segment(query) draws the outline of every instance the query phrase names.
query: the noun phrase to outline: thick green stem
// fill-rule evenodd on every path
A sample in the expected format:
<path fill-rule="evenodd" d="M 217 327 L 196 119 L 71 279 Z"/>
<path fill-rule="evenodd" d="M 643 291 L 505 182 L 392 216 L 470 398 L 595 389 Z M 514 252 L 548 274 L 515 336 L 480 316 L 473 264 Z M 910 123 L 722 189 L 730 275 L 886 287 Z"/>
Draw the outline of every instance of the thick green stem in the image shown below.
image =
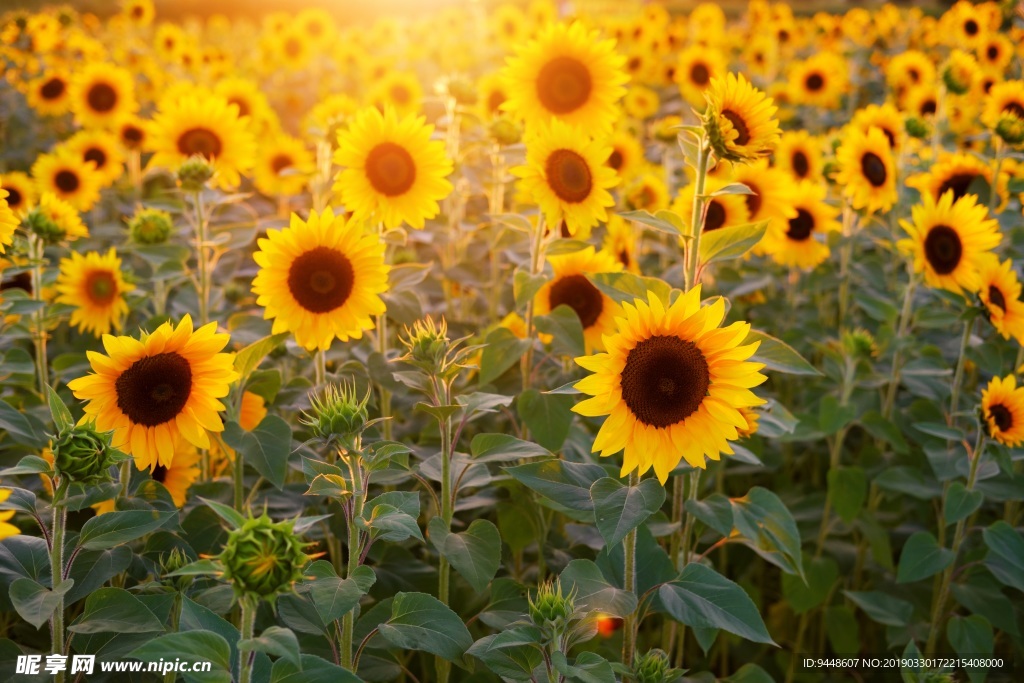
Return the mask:
<path fill-rule="evenodd" d="M 195 235 L 197 264 L 199 275 L 199 290 L 197 294 L 198 299 L 200 324 L 205 325 L 210 321 L 209 314 L 210 281 L 209 264 L 207 253 L 208 242 L 207 227 L 202 191 L 193 193 L 193 201 L 195 213 Z"/>
<path fill-rule="evenodd" d="M 47 333 L 45 327 L 45 303 L 42 297 L 43 281 L 43 265 L 45 244 L 42 239 L 33 233 L 28 235 L 29 253 L 29 258 L 32 265 L 31 278 L 32 298 L 37 304 L 38 308 L 33 314 L 33 339 L 35 347 L 35 359 L 38 388 L 41 397 L 45 400 L 48 394 L 49 380 L 49 374 L 47 350 Z"/>
<path fill-rule="evenodd" d="M 440 500 L 441 506 L 441 516 L 446 530 L 450 530 L 454 512 L 454 495 L 452 489 L 451 462 L 454 448 L 452 441 L 452 426 L 450 417 L 445 417 L 439 421 L 441 440 L 441 463 L 442 467 Z M 438 598 L 444 605 L 449 606 L 450 566 L 446 557 L 441 555 L 439 561 L 439 575 Z M 451 665 L 446 659 L 437 656 L 435 665 L 438 683 L 448 683 Z M 446 380 L 440 381 L 443 391 L 439 398 L 443 406 L 451 403 L 451 390 Z"/>
<path fill-rule="evenodd" d="M 623 539 L 624 563 L 624 590 L 631 593 L 636 594 L 636 577 L 635 573 L 637 528 L 633 528 Z M 622 661 L 625 666 L 631 666 L 636 648 L 637 624 L 637 612 L 635 608 L 624 620 L 624 627 Z M 637 486 L 639 482 L 639 476 L 635 470 L 629 474 L 629 486 L 632 488 Z"/>
<path fill-rule="evenodd" d="M 241 599 L 240 640 L 245 641 L 253 639 L 257 605 L 251 597 L 245 597 Z M 239 653 L 239 683 L 251 683 L 252 677 L 252 665 L 255 652 L 250 650 Z"/>
<path fill-rule="evenodd" d="M 357 521 L 362 516 L 365 497 L 365 489 L 358 454 L 352 452 L 349 456 L 349 465 L 351 470 L 353 491 L 352 500 L 352 512 L 348 521 L 348 560 L 346 578 L 351 578 L 360 564 L 362 547 Z M 342 622 L 341 653 L 342 666 L 353 671 L 353 637 L 355 621 L 355 607 L 343 616 Z"/>
<path fill-rule="evenodd" d="M 63 499 L 67 488 L 67 483 L 62 481 L 57 487 L 53 499 L 53 518 L 50 554 L 51 584 L 57 603 L 51 618 L 51 646 L 50 650 L 51 654 L 63 655 L 65 651 L 64 601 L 63 595 L 58 589 L 63 582 L 64 566 L 63 552 L 66 522 L 66 510 Z M 65 673 L 61 671 L 56 674 L 55 681 L 59 683 L 65 683 Z"/>
<path fill-rule="evenodd" d="M 534 316 L 534 305 L 532 297 L 527 306 L 525 319 L 526 337 L 530 342 L 521 361 L 522 388 L 523 392 L 530 388 L 535 339 Z M 531 278 L 536 276 L 542 271 L 543 265 L 545 238 L 545 220 L 542 213 L 538 218 L 536 227 L 530 245 L 530 274 Z M 554 225 L 552 229 L 557 229 Z"/>
<path fill-rule="evenodd" d="M 965 323 L 958 354 L 958 358 L 952 386 L 951 397 L 949 420 L 950 424 L 954 421 L 958 406 L 960 392 L 966 360 L 966 353 L 970 338 L 974 325 L 975 317 L 972 317 L 969 321 Z"/>
<path fill-rule="evenodd" d="M 943 572 L 939 589 L 933 601 L 929 634 L 925 651 L 926 656 L 934 656 L 939 635 L 943 628 L 945 606 L 949 596 L 951 580 L 956 566 L 956 561 L 964 535 L 966 524 L 966 517 L 957 523 L 954 533 L 951 548 L 954 560 Z M 966 490 L 973 491 L 981 459 L 984 451 L 985 443 L 984 427 L 980 424 L 971 460 Z M 944 514 L 939 524 L 944 524 Z M 944 507 L 949 501 L 944 499 L 943 503 Z"/>
<path fill-rule="evenodd" d="M 685 275 L 685 286 L 687 290 L 695 286 L 700 258 L 699 251 L 704 219 L 704 207 L 706 200 L 704 196 L 708 166 L 711 152 L 708 140 L 702 136 L 699 145 L 698 164 L 696 170 L 693 209 L 691 215 L 691 224 L 692 238 L 689 243 L 687 251 L 687 261 Z"/>

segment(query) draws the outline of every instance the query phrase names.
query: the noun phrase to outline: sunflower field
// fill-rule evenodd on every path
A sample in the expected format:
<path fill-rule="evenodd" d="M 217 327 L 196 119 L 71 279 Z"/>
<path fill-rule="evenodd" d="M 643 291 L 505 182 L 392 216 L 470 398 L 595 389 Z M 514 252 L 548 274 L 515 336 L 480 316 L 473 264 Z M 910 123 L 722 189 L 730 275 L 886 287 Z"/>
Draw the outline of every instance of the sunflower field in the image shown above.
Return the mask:
<path fill-rule="evenodd" d="M 239 16 L 167 17 L 149 0 L 125 0 L 100 17 L 65 6 L 0 15 L 0 681 L 223 683 L 475 682 L 596 683 L 891 681 L 997 683 L 1024 679 L 1024 2 L 958 2 L 933 11 L 888 4 L 831 14 L 760 0 L 724 11 L 718 4 L 458 1 L 356 22 L 316 5 Z"/>

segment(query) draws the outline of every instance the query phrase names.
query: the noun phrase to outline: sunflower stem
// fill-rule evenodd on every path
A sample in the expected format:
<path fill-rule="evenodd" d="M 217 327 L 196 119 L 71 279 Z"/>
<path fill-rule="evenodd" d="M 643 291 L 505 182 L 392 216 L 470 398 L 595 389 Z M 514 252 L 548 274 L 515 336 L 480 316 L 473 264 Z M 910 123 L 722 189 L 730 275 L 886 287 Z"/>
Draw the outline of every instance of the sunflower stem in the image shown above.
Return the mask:
<path fill-rule="evenodd" d="M 944 621 L 944 610 L 949 594 L 951 581 L 956 564 L 956 559 L 963 539 L 966 526 L 966 517 L 958 522 L 955 529 L 951 547 L 953 555 L 953 560 L 943 572 L 939 590 L 936 594 L 932 607 L 929 634 L 925 651 L 925 656 L 933 656 Z M 973 491 L 975 485 L 977 474 L 986 443 L 984 426 L 979 423 L 977 436 L 972 454 L 966 490 Z M 948 499 L 944 495 L 943 502 L 943 510 L 948 503 Z"/>
<path fill-rule="evenodd" d="M 454 510 L 454 495 L 452 489 L 451 462 L 453 454 L 452 430 L 451 417 L 443 417 L 439 422 L 441 441 L 441 463 L 442 467 L 440 500 L 441 504 L 441 516 L 446 530 L 450 531 Z M 439 575 L 438 598 L 446 607 L 449 603 L 450 566 L 446 557 L 442 554 L 439 559 Z M 447 683 L 450 673 L 451 664 L 442 657 L 437 657 L 435 663 L 438 683 Z M 437 398 L 437 405 L 450 405 L 452 400 L 450 382 L 444 378 L 438 383 L 442 390 Z"/>
<path fill-rule="evenodd" d="M 53 511 L 52 536 L 50 551 L 51 585 L 57 603 L 51 618 L 51 654 L 64 655 L 65 647 L 64 616 L 64 596 L 58 590 L 63 582 L 64 570 L 63 552 L 66 521 L 66 509 L 64 503 L 64 499 L 69 483 L 61 476 L 62 480 L 55 490 L 52 503 Z M 55 678 L 56 683 L 64 683 L 65 679 L 64 671 L 59 671 Z"/>
<path fill-rule="evenodd" d="M 253 640 L 257 606 L 253 598 L 247 596 L 241 599 L 240 634 L 240 642 Z M 252 664 L 255 654 L 254 650 L 239 652 L 239 683 L 251 683 L 252 677 Z"/>
<path fill-rule="evenodd" d="M 628 592 L 636 594 L 636 579 L 635 572 L 637 528 L 635 527 L 625 536 L 622 542 L 624 554 L 624 589 Z M 637 612 L 635 608 L 624 620 L 624 627 L 622 661 L 624 665 L 631 666 L 636 646 Z M 640 478 L 635 469 L 629 474 L 629 487 L 634 489 L 639 483 Z"/>
<path fill-rule="evenodd" d="M 314 388 L 322 388 L 326 383 L 326 352 L 322 349 L 318 349 L 314 354 L 315 380 Z"/>
<path fill-rule="evenodd" d="M 528 303 L 525 317 L 526 337 L 530 342 L 521 360 L 522 390 L 530 389 L 534 348 L 536 341 L 534 322 L 534 305 L 532 296 Z M 536 276 L 542 271 L 545 242 L 545 218 L 542 212 L 538 217 L 536 228 L 530 244 L 530 274 L 531 278 Z M 527 438 L 525 426 L 523 439 Z"/>
<path fill-rule="evenodd" d="M 348 520 L 348 561 L 346 571 L 346 579 L 351 579 L 359 565 L 362 552 L 361 538 L 357 523 L 362 514 L 365 496 L 365 488 L 363 480 L 361 464 L 359 459 L 357 442 L 353 451 L 349 453 L 347 458 L 352 478 L 352 512 Z M 354 672 L 353 663 L 353 637 L 355 621 L 355 607 L 342 617 L 341 652 L 342 666 Z"/>
<path fill-rule="evenodd" d="M 685 286 L 688 291 L 696 285 L 696 281 L 700 258 L 699 251 L 704 219 L 704 206 L 706 202 L 705 191 L 706 180 L 711 153 L 709 142 L 706 136 L 702 135 L 700 139 L 695 181 L 693 209 L 691 215 L 691 239 L 687 247 L 686 255 Z"/>
<path fill-rule="evenodd" d="M 207 257 L 207 228 L 202 190 L 193 193 L 193 206 L 195 213 L 195 236 L 197 265 L 199 272 L 199 285 L 198 298 L 200 325 L 206 325 L 209 321 L 209 306 L 210 284 L 209 261 Z"/>
<path fill-rule="evenodd" d="M 43 265 L 45 244 L 40 236 L 30 232 L 28 236 L 29 254 L 29 259 L 32 265 L 31 276 L 32 297 L 39 307 L 33 314 L 33 339 L 35 346 L 35 360 L 39 393 L 45 402 L 48 393 L 49 381 L 47 349 L 47 334 L 45 328 L 45 303 L 42 297 L 43 279 Z"/>
<path fill-rule="evenodd" d="M 966 360 L 966 353 L 970 337 L 974 327 L 975 317 L 972 317 L 969 321 L 965 322 L 964 329 L 958 353 L 958 358 L 952 386 L 949 420 L 950 425 L 955 419 L 955 415 L 957 411 L 963 376 Z"/>
<path fill-rule="evenodd" d="M 907 333 L 912 312 L 912 302 L 918 279 L 908 263 L 908 269 L 910 276 L 904 295 L 896 333 L 894 339 L 896 344 L 900 344 Z M 882 416 L 887 420 L 891 419 L 894 404 L 899 385 L 902 361 L 902 347 L 898 345 L 893 354 L 892 366 L 886 395 L 882 410 Z"/>
<path fill-rule="evenodd" d="M 990 215 L 995 216 L 996 203 L 998 195 L 999 177 L 1003 162 L 1003 148 L 1002 139 L 998 136 L 994 136 L 994 170 L 992 182 L 990 188 L 988 202 L 988 210 Z"/>

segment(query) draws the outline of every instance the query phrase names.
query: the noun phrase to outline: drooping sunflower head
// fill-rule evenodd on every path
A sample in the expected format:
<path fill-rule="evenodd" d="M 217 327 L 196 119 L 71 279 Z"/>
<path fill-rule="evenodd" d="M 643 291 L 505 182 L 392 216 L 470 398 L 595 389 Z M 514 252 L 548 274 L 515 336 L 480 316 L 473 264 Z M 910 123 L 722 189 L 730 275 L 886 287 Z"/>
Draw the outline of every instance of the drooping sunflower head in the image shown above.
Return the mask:
<path fill-rule="evenodd" d="M 617 173 L 605 163 L 611 155 L 611 149 L 604 141 L 591 139 L 580 129 L 554 119 L 550 124 L 538 126 L 527 140 L 527 164 L 511 169 L 512 174 L 521 178 L 520 187 L 539 204 L 549 226 L 560 225 L 564 219 L 569 235 L 575 235 L 581 230 L 590 228 L 607 218 L 606 208 L 614 205 L 614 198 L 607 190 L 618 183 Z"/>
<path fill-rule="evenodd" d="M 366 108 L 353 116 L 347 129 L 339 133 L 335 162 L 343 167 L 336 177 L 334 186 L 348 210 L 353 212 L 356 219 L 382 223 L 390 229 L 404 222 L 416 228 L 422 228 L 426 219 L 435 217 L 441 211 L 438 202 L 453 190 L 447 179 L 453 168 L 442 143 L 429 139 L 434 127 L 426 124 L 424 118 L 411 115 L 399 118 L 393 109 L 388 108 L 383 113 L 375 108 Z"/>
<path fill-rule="evenodd" d="M 130 70 L 111 64 L 97 62 L 86 65 L 75 77 L 71 85 L 71 107 L 77 121 L 84 127 L 109 127 L 120 118 L 137 110 L 138 104 L 135 98 L 134 82 Z"/>
<path fill-rule="evenodd" d="M 103 343 L 108 355 L 90 351 L 88 355 L 94 373 L 67 383 L 75 396 L 85 401 L 85 417 L 95 421 L 99 430 L 114 430 L 113 446 L 133 455 L 138 469 L 153 469 L 158 465 L 169 466 L 172 462 L 176 440 L 180 435 L 197 447 L 209 449 L 210 441 L 207 431 L 223 431 L 220 413 L 226 407 L 218 400 L 228 395 L 230 384 L 239 377 L 233 367 L 233 354 L 219 352 L 228 344 L 229 335 L 216 333 L 216 322 L 194 331 L 190 315 L 186 315 L 176 327 L 168 321 L 151 333 L 140 338 L 104 335 Z"/>
<path fill-rule="evenodd" d="M 526 121 L 528 126 L 547 123 L 555 118 L 596 133 L 609 131 L 618 115 L 616 103 L 625 92 L 624 85 L 628 78 L 623 69 L 624 58 L 616 53 L 614 40 L 602 40 L 596 31 L 587 30 L 580 22 L 570 24 L 554 23 L 549 25 L 533 40 L 521 47 L 508 61 L 503 73 L 507 83 L 508 99 L 501 107 Z"/>
<path fill-rule="evenodd" d="M 726 309 L 721 297 L 709 306 L 701 307 L 699 284 L 667 306 L 651 292 L 646 299 L 624 304 L 617 325 L 618 332 L 605 337 L 606 352 L 577 358 L 577 363 L 592 373 L 574 386 L 591 397 L 575 405 L 573 411 L 586 416 L 608 416 L 594 440 L 593 450 L 606 457 L 624 449 L 622 475 L 637 469 L 640 475 L 653 467 L 662 484 L 683 457 L 693 467 L 705 468 L 705 456 L 717 461 L 722 453 L 733 454 L 727 441 L 739 439 L 739 430 L 750 426 L 740 409 L 764 403 L 750 389 L 767 379 L 759 372 L 764 365 L 748 361 L 759 344 L 743 345 L 751 326 L 740 321 L 721 328 Z"/>
<path fill-rule="evenodd" d="M 986 207 L 977 203 L 973 194 L 955 200 L 953 191 L 947 191 L 937 201 L 928 195 L 922 195 L 922 202 L 912 208 L 912 221 L 901 221 L 901 225 L 910 237 L 899 242 L 899 248 L 913 255 L 915 271 L 923 274 L 929 286 L 946 289 L 955 293 L 977 292 L 981 286 L 980 271 L 994 257 L 991 252 L 1001 240 L 998 223 L 989 217 Z"/>
<path fill-rule="evenodd" d="M 980 285 L 978 295 L 987 312 L 988 318 L 996 330 L 1007 340 L 1012 336 L 1019 341 L 1024 340 L 1024 302 L 1020 301 L 1021 285 L 1013 268 L 1012 262 L 1008 259 L 1000 263 L 995 258 L 987 260 L 980 270 Z"/>
<path fill-rule="evenodd" d="M 361 338 L 364 331 L 375 328 L 371 317 L 385 313 L 385 306 L 379 295 L 387 290 L 387 267 L 384 262 L 384 245 L 377 236 L 367 232 L 359 222 L 345 220 L 328 209 L 321 213 L 312 212 L 306 222 L 293 213 L 290 226 L 283 230 L 268 230 L 267 237 L 257 241 L 261 250 L 253 256 L 260 269 L 253 282 L 252 290 L 257 296 L 257 303 L 265 308 L 264 318 L 274 320 L 273 333 L 290 331 L 295 335 L 297 343 L 307 349 L 328 349 L 335 338 L 345 341 Z"/>
<path fill-rule="evenodd" d="M 749 161 L 771 155 L 779 140 L 779 126 L 775 114 L 777 110 L 771 98 L 755 88 L 743 76 L 730 73 L 724 78 L 712 78 L 710 86 L 705 95 L 708 106 L 704 116 L 704 125 L 709 134 L 712 146 L 719 158 L 734 161 Z"/>
<path fill-rule="evenodd" d="M 165 98 L 158 107 L 158 111 L 147 125 L 147 148 L 155 153 L 149 164 L 175 170 L 193 156 L 201 157 L 215 168 L 214 185 L 225 190 L 236 188 L 241 181 L 241 174 L 252 168 L 255 143 L 243 120 L 239 118 L 237 105 L 229 104 L 224 98 L 206 91 L 197 91 L 179 97 Z"/>
<path fill-rule="evenodd" d="M 865 133 L 856 128 L 849 127 L 837 152 L 839 171 L 836 180 L 854 209 L 863 209 L 870 213 L 877 211 L 888 211 L 896 201 L 895 162 L 887 138 L 881 129 L 872 127 Z"/>
<path fill-rule="evenodd" d="M 93 162 L 89 162 L 65 149 L 53 153 L 40 155 L 33 164 L 32 175 L 41 193 L 51 193 L 80 211 L 89 211 L 99 199 L 100 177 Z"/>
<path fill-rule="evenodd" d="M 74 207 L 51 192 L 43 192 L 36 206 L 25 215 L 24 222 L 28 229 L 49 243 L 57 243 L 65 241 L 72 241 L 89 235 L 88 230 L 79 213 Z"/>
<path fill-rule="evenodd" d="M 1011 374 L 1004 378 L 994 377 L 982 392 L 981 413 L 989 436 L 1005 446 L 1014 447 L 1024 442 L 1024 386 L 1016 387 L 1016 378 Z"/>
<path fill-rule="evenodd" d="M 830 250 L 825 239 L 829 232 L 839 231 L 841 227 L 836 218 L 839 211 L 826 202 L 826 190 L 821 184 L 803 180 L 793 188 L 790 195 L 791 209 L 790 217 L 783 221 L 772 221 L 761 243 L 764 250 L 780 265 L 808 269 L 815 268 L 829 256 Z"/>
<path fill-rule="evenodd" d="M 112 247 L 104 256 L 96 252 L 81 253 L 72 252 L 70 257 L 62 259 L 56 287 L 58 294 L 56 302 L 72 305 L 75 309 L 71 316 L 71 325 L 77 327 L 82 332 L 89 332 L 98 337 L 109 333 L 111 329 L 120 330 L 129 309 L 124 294 L 134 288 L 125 281 L 121 267 L 121 260 Z"/>
<path fill-rule="evenodd" d="M 949 92 L 958 95 L 966 94 L 973 88 L 980 76 L 979 62 L 970 54 L 961 50 L 953 50 L 949 57 L 943 65 L 941 74 L 943 82 Z"/>
<path fill-rule="evenodd" d="M 587 278 L 588 274 L 620 272 L 624 266 L 608 252 L 595 250 L 593 245 L 576 252 L 548 257 L 554 272 L 553 278 L 540 289 L 534 299 L 534 312 L 543 316 L 562 305 L 566 305 L 576 313 L 583 327 L 584 339 L 587 350 L 605 348 L 601 336 L 614 330 L 614 321 L 618 308 L 614 301 L 602 292 Z"/>

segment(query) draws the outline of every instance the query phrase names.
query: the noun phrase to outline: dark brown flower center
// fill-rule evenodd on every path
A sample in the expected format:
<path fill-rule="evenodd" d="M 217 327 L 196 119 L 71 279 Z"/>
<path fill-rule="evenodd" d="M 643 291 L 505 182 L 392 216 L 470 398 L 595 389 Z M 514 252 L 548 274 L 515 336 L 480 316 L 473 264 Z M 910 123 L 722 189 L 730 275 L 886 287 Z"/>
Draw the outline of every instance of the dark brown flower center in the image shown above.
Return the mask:
<path fill-rule="evenodd" d="M 797 176 L 802 179 L 807 177 L 810 171 L 810 164 L 806 154 L 802 151 L 795 151 L 792 156 L 792 169 Z"/>
<path fill-rule="evenodd" d="M 861 169 L 864 176 L 874 187 L 880 187 L 885 184 L 887 177 L 887 172 L 885 164 L 879 156 L 872 152 L 867 152 L 862 156 L 861 163 Z"/>
<path fill-rule="evenodd" d="M 805 85 L 808 90 L 812 92 L 820 91 L 824 86 L 825 82 L 824 77 L 819 73 L 812 73 L 807 76 L 805 80 Z"/>
<path fill-rule="evenodd" d="M 948 191 L 953 191 L 953 200 L 958 200 L 967 195 L 969 187 L 978 176 L 973 173 L 960 173 L 951 176 L 941 184 L 937 193 L 940 198 L 944 194 Z"/>
<path fill-rule="evenodd" d="M 143 358 L 135 362 L 119 376 L 115 382 L 118 408 L 134 423 L 149 427 L 159 425 L 174 419 L 182 410 L 188 401 L 192 387 L 192 373 L 189 361 L 176 352 L 166 352 Z"/>
<path fill-rule="evenodd" d="M 229 98 L 229 103 L 234 104 L 238 107 L 238 112 L 240 117 L 248 116 L 251 111 L 249 104 L 244 98 L 238 97 Z"/>
<path fill-rule="evenodd" d="M 271 167 L 275 174 L 279 174 L 284 170 L 293 166 L 293 160 L 288 154 L 277 154 L 271 161 Z"/>
<path fill-rule="evenodd" d="M 413 186 L 417 173 L 416 163 L 408 150 L 401 146 L 392 142 L 384 142 L 375 146 L 367 156 L 366 165 L 366 174 L 371 184 L 377 192 L 392 197 L 404 194 Z"/>
<path fill-rule="evenodd" d="M 940 275 L 946 275 L 954 271 L 960 262 L 963 254 L 963 247 L 959 235 L 953 228 L 943 225 L 936 225 L 930 229 L 925 239 L 924 248 L 926 258 L 934 271 Z"/>
<path fill-rule="evenodd" d="M 994 285 L 990 285 L 988 291 L 988 299 L 991 304 L 998 307 L 1004 312 L 1006 311 L 1006 301 L 1000 289 Z"/>
<path fill-rule="evenodd" d="M 42 86 L 39 91 L 44 100 L 54 100 L 60 98 L 64 93 L 66 89 L 66 85 L 64 81 L 56 76 L 46 81 Z"/>
<path fill-rule="evenodd" d="M 702 63 L 695 63 L 690 70 L 690 78 L 692 82 L 699 86 L 704 86 L 708 84 L 710 79 L 710 72 L 707 66 Z"/>
<path fill-rule="evenodd" d="M 115 108 L 118 98 L 117 91 L 110 85 L 106 83 L 97 83 L 88 90 L 87 97 L 87 102 L 89 106 L 93 111 L 101 113 L 106 113 Z"/>
<path fill-rule="evenodd" d="M 888 129 L 881 127 L 879 128 L 887 138 L 890 148 L 894 150 L 896 143 L 896 138 L 894 133 Z"/>
<path fill-rule="evenodd" d="M 507 99 L 504 93 L 496 90 L 491 92 L 488 97 L 487 102 L 488 111 L 493 114 L 497 112 L 499 108 Z"/>
<path fill-rule="evenodd" d="M 117 288 L 115 278 L 111 272 L 103 270 L 97 270 L 89 273 L 86 278 L 86 292 L 91 302 L 99 306 L 104 306 L 109 304 L 117 297 Z"/>
<path fill-rule="evenodd" d="M 13 187 L 7 187 L 6 189 L 8 193 L 6 200 L 9 207 L 13 209 L 19 208 L 23 198 L 21 192 L 17 189 Z"/>
<path fill-rule="evenodd" d="M 572 57 L 560 56 L 549 61 L 541 68 L 536 81 L 536 94 L 542 105 L 549 111 L 555 114 L 568 114 L 580 108 L 589 100 L 593 86 L 590 70 L 584 63 Z"/>
<path fill-rule="evenodd" d="M 697 410 L 706 396 L 710 382 L 709 367 L 703 354 L 695 343 L 673 336 L 654 336 L 638 343 L 629 353 L 621 374 L 621 387 L 623 400 L 636 419 L 646 425 L 663 428 L 684 420 Z"/>
<path fill-rule="evenodd" d="M 121 137 L 127 146 L 134 148 L 140 145 L 144 138 L 144 132 L 138 127 L 130 124 L 124 126 L 121 131 Z"/>
<path fill-rule="evenodd" d="M 720 202 L 716 200 L 712 200 L 708 205 L 703 228 L 704 232 L 712 231 L 721 228 L 725 223 L 727 216 L 726 211 Z"/>
<path fill-rule="evenodd" d="M 622 168 L 624 158 L 621 150 L 616 148 L 612 152 L 609 157 L 607 162 L 610 167 L 618 171 Z"/>
<path fill-rule="evenodd" d="M 1024 119 L 1024 106 L 1019 102 L 1013 101 L 1004 106 L 1003 113 L 1011 114 L 1021 119 Z"/>
<path fill-rule="evenodd" d="M 815 226 L 814 216 L 806 210 L 801 208 L 797 210 L 797 216 L 788 220 L 789 226 L 786 233 L 788 238 L 795 241 L 804 241 L 810 238 Z"/>
<path fill-rule="evenodd" d="M 340 307 L 347 301 L 353 290 L 355 277 L 352 265 L 348 258 L 338 250 L 321 246 L 304 253 L 294 260 L 289 270 L 288 281 L 289 290 L 298 304 L 308 311 L 317 314 L 330 312 Z"/>
<path fill-rule="evenodd" d="M 996 425 L 1000 432 L 1005 432 L 1011 429 L 1014 423 L 1012 414 L 1003 404 L 996 404 L 988 407 L 989 416 L 995 421 Z"/>
<path fill-rule="evenodd" d="M 151 472 L 151 477 L 153 480 L 162 484 L 165 482 L 169 469 L 161 465 L 157 465 Z"/>
<path fill-rule="evenodd" d="M 980 28 L 977 22 L 973 19 L 968 19 L 964 24 L 964 29 L 966 33 L 970 36 L 975 36 L 979 32 Z"/>
<path fill-rule="evenodd" d="M 603 310 L 603 298 L 599 290 L 582 274 L 576 274 L 559 278 L 552 286 L 549 293 L 549 305 L 552 310 L 563 304 L 567 305 L 575 311 L 581 322 L 583 328 L 587 329 L 596 323 Z"/>
<path fill-rule="evenodd" d="M 730 122 L 738 134 L 733 144 L 740 146 L 746 145 L 750 140 L 750 133 L 745 121 L 741 116 L 730 110 L 726 110 L 722 112 L 722 116 Z"/>
<path fill-rule="evenodd" d="M 988 59 L 994 61 L 999 56 L 1000 52 L 999 47 L 995 45 L 991 45 L 987 48 L 986 53 Z"/>
<path fill-rule="evenodd" d="M 70 170 L 64 169 L 57 172 L 54 178 L 54 185 L 63 193 L 72 193 L 78 190 L 80 186 L 80 180 L 77 174 Z"/>
<path fill-rule="evenodd" d="M 753 194 L 744 195 L 744 199 L 751 218 L 756 218 L 759 211 L 762 205 L 762 200 L 759 188 L 748 180 L 744 182 Z"/>
<path fill-rule="evenodd" d="M 937 109 L 937 103 L 935 99 L 927 99 L 921 104 L 920 109 L 920 115 L 932 115 L 936 113 Z"/>
<path fill-rule="evenodd" d="M 216 158 L 221 154 L 223 148 L 221 139 L 216 133 L 206 128 L 196 127 L 188 130 L 179 136 L 177 144 L 180 153 L 187 156 L 199 155 L 209 160 Z"/>
<path fill-rule="evenodd" d="M 551 189 L 561 200 L 571 203 L 578 203 L 584 201 L 590 195 L 592 188 L 592 176 L 586 160 L 578 153 L 572 150 L 564 149 L 558 149 L 551 153 L 546 162 L 546 178 Z"/>
<path fill-rule="evenodd" d="M 107 156 L 104 150 L 96 147 L 87 149 L 82 158 L 86 161 L 90 161 L 94 163 L 97 169 L 102 169 L 106 164 L 107 160 Z"/>

